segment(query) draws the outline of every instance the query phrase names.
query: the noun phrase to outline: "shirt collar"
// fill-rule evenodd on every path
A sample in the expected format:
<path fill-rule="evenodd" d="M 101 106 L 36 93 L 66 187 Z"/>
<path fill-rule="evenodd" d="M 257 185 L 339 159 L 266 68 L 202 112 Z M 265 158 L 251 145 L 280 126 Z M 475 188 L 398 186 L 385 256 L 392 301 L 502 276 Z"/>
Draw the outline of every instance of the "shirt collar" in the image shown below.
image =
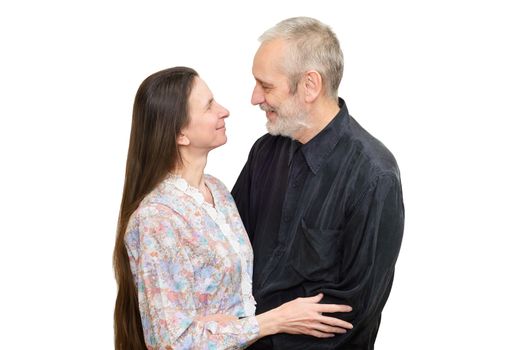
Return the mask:
<path fill-rule="evenodd" d="M 301 149 L 302 145 L 299 141 L 292 139 L 291 138 L 290 148 L 289 146 L 289 151 L 288 166 L 291 166 L 291 163 L 296 152 L 300 149 Z"/>
<path fill-rule="evenodd" d="M 349 128 L 350 117 L 344 100 L 339 97 L 339 104 L 340 110 L 330 123 L 320 132 L 315 137 L 302 146 L 298 141 L 293 141 L 290 150 L 290 163 L 293 156 L 298 149 L 302 152 L 311 171 L 315 174 L 317 173 L 337 144 L 345 130 Z"/>

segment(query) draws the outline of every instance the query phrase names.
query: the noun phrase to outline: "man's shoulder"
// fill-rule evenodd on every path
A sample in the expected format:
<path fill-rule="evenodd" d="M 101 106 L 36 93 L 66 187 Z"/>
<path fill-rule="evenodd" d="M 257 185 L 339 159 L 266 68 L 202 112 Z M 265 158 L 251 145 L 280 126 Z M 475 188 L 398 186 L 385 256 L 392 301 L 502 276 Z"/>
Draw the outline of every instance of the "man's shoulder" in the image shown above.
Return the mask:
<path fill-rule="evenodd" d="M 377 138 L 361 126 L 355 119 L 351 117 L 350 128 L 350 132 L 346 135 L 345 140 L 353 150 L 352 154 L 362 162 L 367 164 L 370 168 L 369 170 L 377 175 L 386 174 L 393 174 L 398 175 L 399 172 L 396 160 L 392 152 Z"/>
<path fill-rule="evenodd" d="M 272 135 L 268 133 L 266 133 L 257 139 L 253 145 L 253 147 L 258 147 L 271 146 L 285 143 L 289 140 L 291 140 L 287 137 L 285 137 L 278 135 Z"/>
<path fill-rule="evenodd" d="M 251 149 L 250 156 L 261 156 L 272 153 L 280 149 L 287 148 L 291 143 L 291 139 L 287 137 L 279 136 L 272 135 L 267 133 L 256 140 Z"/>

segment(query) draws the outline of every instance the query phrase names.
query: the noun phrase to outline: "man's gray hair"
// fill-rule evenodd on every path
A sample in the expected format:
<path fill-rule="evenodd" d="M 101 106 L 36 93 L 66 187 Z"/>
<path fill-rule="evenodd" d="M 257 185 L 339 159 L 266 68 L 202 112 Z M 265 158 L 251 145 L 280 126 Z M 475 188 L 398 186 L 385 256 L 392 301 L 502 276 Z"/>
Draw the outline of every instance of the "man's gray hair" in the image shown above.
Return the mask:
<path fill-rule="evenodd" d="M 338 97 L 338 89 L 343 74 L 344 60 L 338 39 L 330 27 L 315 19 L 307 17 L 294 17 L 282 21 L 262 34 L 259 39 L 262 44 L 277 39 L 284 39 L 288 44 L 282 68 L 287 75 L 291 88 L 291 93 L 295 93 L 299 82 L 304 73 L 309 70 L 315 70 L 321 75 L 325 87 L 327 95 L 335 99 Z"/>

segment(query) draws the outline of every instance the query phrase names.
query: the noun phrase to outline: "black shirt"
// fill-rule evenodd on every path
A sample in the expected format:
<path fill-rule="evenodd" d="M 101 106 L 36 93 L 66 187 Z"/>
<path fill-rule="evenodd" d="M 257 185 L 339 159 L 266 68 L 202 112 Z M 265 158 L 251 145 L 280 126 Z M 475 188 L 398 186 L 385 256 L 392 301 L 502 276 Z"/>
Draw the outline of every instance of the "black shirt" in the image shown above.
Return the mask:
<path fill-rule="evenodd" d="M 326 339 L 318 339 L 310 336 L 279 334 L 264 338 L 253 345 L 251 349 L 373 349 L 382 311 L 392 285 L 395 264 L 399 251 L 403 234 L 404 214 L 400 176 L 395 159 L 383 144 L 368 133 L 349 115 L 344 101 L 339 99 L 340 110 L 336 117 L 318 134 L 304 145 L 287 137 L 266 135 L 257 140 L 250 152 L 249 157 L 234 187 L 232 193 L 254 249 L 253 293 L 257 303 L 257 315 L 298 297 L 313 296 L 322 291 L 325 296 L 321 303 L 347 304 L 353 307 L 353 312 L 334 315 L 354 324 L 354 328 L 345 334 Z"/>

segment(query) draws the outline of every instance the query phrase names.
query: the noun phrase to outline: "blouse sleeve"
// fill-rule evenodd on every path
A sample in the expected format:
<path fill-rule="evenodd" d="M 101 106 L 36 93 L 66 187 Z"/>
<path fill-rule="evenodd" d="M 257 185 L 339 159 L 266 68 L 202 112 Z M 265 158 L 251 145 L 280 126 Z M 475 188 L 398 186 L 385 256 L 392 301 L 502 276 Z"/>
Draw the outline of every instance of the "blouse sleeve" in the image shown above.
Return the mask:
<path fill-rule="evenodd" d="M 135 239 L 126 240 L 129 256 L 134 266 L 133 271 L 137 285 L 139 304 L 146 345 L 150 349 L 237 349 L 246 347 L 249 341 L 255 339 L 259 331 L 258 323 L 254 316 L 224 322 L 204 321 L 195 306 L 193 283 L 194 279 L 192 263 L 180 241 L 180 231 L 188 227 L 183 218 L 169 208 L 159 204 L 143 208 L 138 215 L 135 227 Z"/>

